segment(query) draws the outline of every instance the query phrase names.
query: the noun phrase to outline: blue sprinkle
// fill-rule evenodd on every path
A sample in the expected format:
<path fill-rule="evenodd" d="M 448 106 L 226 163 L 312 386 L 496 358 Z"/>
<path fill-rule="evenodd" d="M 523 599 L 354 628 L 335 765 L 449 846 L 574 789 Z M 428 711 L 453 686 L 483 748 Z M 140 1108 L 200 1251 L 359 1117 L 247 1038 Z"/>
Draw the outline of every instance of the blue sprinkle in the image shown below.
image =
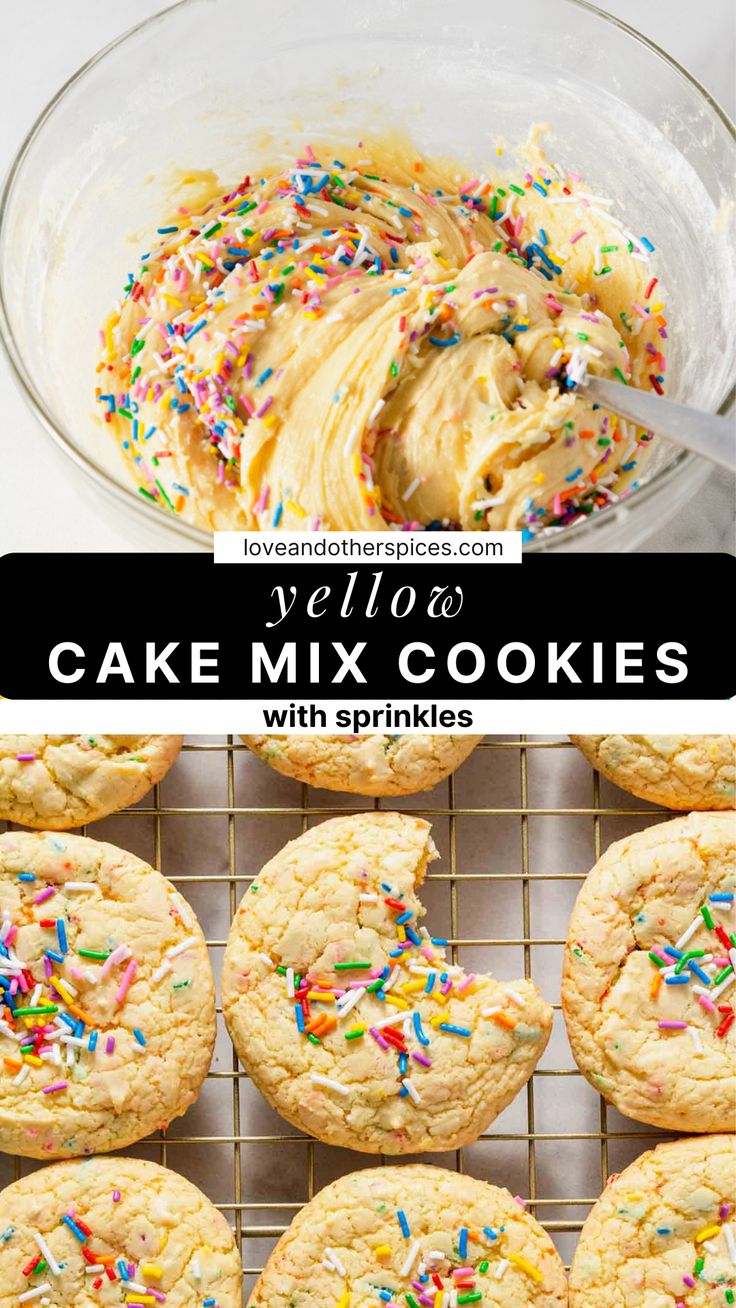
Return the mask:
<path fill-rule="evenodd" d="M 435 946 L 443 947 L 448 945 L 448 938 L 431 937 L 431 944 Z"/>
<path fill-rule="evenodd" d="M 655 248 L 654 246 L 648 238 L 642 235 L 640 238 L 641 243 L 648 252 L 654 252 Z"/>
<path fill-rule="evenodd" d="M 303 1011 L 301 1005 L 296 1005 L 294 1010 L 296 1025 L 300 1034 L 304 1032 L 304 1026 L 305 1028 Z"/>
<path fill-rule="evenodd" d="M 538 182 L 533 182 L 533 189 L 536 189 L 542 196 L 546 198 L 548 194 L 547 190 Z"/>
<path fill-rule="evenodd" d="M 439 1029 L 445 1031 L 469 1038 L 471 1034 L 470 1028 L 468 1028 L 449 1023 L 439 1023 Z"/>
<path fill-rule="evenodd" d="M 72 1232 L 79 1241 L 84 1244 L 87 1239 L 87 1237 L 84 1232 L 80 1229 L 69 1215 L 65 1214 L 60 1219 Z"/>
<path fill-rule="evenodd" d="M 679 960 L 683 956 L 682 952 L 674 947 L 669 945 L 665 945 L 663 951 L 669 956 L 677 960 Z"/>
<path fill-rule="evenodd" d="M 18 880 L 25 882 L 35 882 L 36 878 L 34 873 L 28 872 L 23 872 L 18 874 Z"/>
<path fill-rule="evenodd" d="M 498 1232 L 490 1227 L 484 1227 L 483 1232 L 488 1238 L 494 1241 L 498 1238 Z"/>
<path fill-rule="evenodd" d="M 258 378 L 256 382 L 256 387 L 261 387 L 268 379 L 273 373 L 273 368 L 267 367 Z"/>
<path fill-rule="evenodd" d="M 527 543 L 534 538 L 534 533 L 527 528 L 523 528 L 521 533 L 522 545 Z"/>
<path fill-rule="evenodd" d="M 431 993 L 434 987 L 436 976 L 435 972 L 431 972 L 428 976 L 425 988 L 425 993 Z"/>
<path fill-rule="evenodd" d="M 692 973 L 700 980 L 703 985 L 707 986 L 711 986 L 711 979 L 692 959 L 688 965 Z"/>
<path fill-rule="evenodd" d="M 413 910 L 408 910 L 396 918 L 396 926 L 405 925 L 413 916 Z"/>
<path fill-rule="evenodd" d="M 273 523 L 273 528 L 278 527 L 282 517 L 283 513 L 283 502 L 281 501 L 278 505 L 274 514 Z"/>
<path fill-rule="evenodd" d="M 464 1261 L 467 1256 L 468 1234 L 468 1228 L 462 1228 L 459 1233 L 458 1246 L 458 1251 L 460 1259 Z"/>
<path fill-rule="evenodd" d="M 577 478 L 581 476 L 583 471 L 581 466 L 572 473 L 566 477 L 566 482 L 571 483 L 577 480 Z"/>
<path fill-rule="evenodd" d="M 404 1211 L 402 1210 L 397 1210 L 397 1217 L 403 1236 L 408 1239 L 410 1236 L 410 1227 Z"/>
<path fill-rule="evenodd" d="M 56 928 L 59 945 L 61 952 L 65 955 L 68 951 L 68 947 L 65 923 L 60 917 L 56 922 Z"/>
<path fill-rule="evenodd" d="M 180 229 L 176 226 L 168 226 L 168 227 L 157 228 L 157 234 L 164 235 L 171 234 L 176 232 Z"/>
<path fill-rule="evenodd" d="M 416 1036 L 420 1043 L 424 1046 L 429 1046 L 430 1041 L 423 1030 L 421 1022 L 421 1018 L 420 1013 L 415 1011 L 413 1015 L 413 1023 Z"/>
<path fill-rule="evenodd" d="M 207 323 L 207 319 L 202 319 L 198 324 L 185 333 L 183 338 L 185 342 L 189 342 L 197 333 L 205 327 Z"/>
<path fill-rule="evenodd" d="M 429 337 L 431 344 L 444 348 L 453 346 L 460 341 L 461 337 L 459 332 L 455 332 L 452 336 L 446 339 L 443 339 L 432 336 Z"/>
<path fill-rule="evenodd" d="M 731 892 L 717 892 L 709 895 L 709 902 L 732 902 L 734 898 L 734 894 Z"/>
<path fill-rule="evenodd" d="M 689 972 L 684 972 L 680 974 L 665 978 L 665 982 L 667 985 L 688 984 L 691 978 Z"/>
<path fill-rule="evenodd" d="M 88 1049 L 90 1052 L 94 1052 L 98 1041 L 98 1033 L 95 1029 L 89 1034 L 88 1045 Z"/>
<path fill-rule="evenodd" d="M 416 946 L 421 946 L 422 942 L 421 937 L 414 931 L 406 925 L 405 930 L 407 938 Z"/>
<path fill-rule="evenodd" d="M 133 1034 L 135 1038 L 139 1045 L 145 1046 L 147 1042 L 141 1031 L 137 1028 L 133 1028 Z"/>
<path fill-rule="evenodd" d="M 44 951 L 46 957 L 55 962 L 62 963 L 64 962 L 65 955 L 59 952 L 49 949 Z"/>

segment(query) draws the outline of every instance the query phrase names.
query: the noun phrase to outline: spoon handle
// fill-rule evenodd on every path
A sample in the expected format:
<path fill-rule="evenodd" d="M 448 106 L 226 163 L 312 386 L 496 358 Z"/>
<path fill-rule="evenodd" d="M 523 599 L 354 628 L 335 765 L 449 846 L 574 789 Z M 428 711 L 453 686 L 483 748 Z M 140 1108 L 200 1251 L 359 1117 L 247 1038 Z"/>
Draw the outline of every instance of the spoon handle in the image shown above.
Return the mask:
<path fill-rule="evenodd" d="M 589 398 L 640 426 L 655 432 L 731 471 L 736 470 L 736 425 L 731 417 L 724 417 L 701 411 L 619 383 L 589 376 L 581 391 Z"/>

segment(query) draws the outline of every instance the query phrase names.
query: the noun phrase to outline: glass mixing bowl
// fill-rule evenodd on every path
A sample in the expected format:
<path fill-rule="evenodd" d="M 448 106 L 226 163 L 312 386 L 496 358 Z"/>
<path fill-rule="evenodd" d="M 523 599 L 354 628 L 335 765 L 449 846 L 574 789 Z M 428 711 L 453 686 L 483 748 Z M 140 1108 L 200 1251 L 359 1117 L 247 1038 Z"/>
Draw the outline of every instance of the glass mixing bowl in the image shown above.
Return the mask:
<path fill-rule="evenodd" d="M 240 0 L 183 0 L 102 50 L 62 88 L 27 136 L 5 182 L 0 217 L 0 322 L 4 343 L 24 392 L 52 438 L 126 517 L 131 545 L 154 544 L 160 548 L 210 547 L 211 537 L 145 503 L 132 484 L 93 401 L 99 328 L 161 216 L 174 169 L 213 168 L 225 186 L 260 164 L 278 162 L 311 138 L 349 142 L 402 129 L 419 148 L 480 166 L 493 158 L 498 137 L 515 146 L 525 142 L 531 123 L 551 124 L 550 157 L 580 173 L 594 190 L 610 196 L 629 227 L 654 241 L 670 322 L 668 393 L 674 398 L 713 411 L 733 408 L 736 347 L 736 240 L 733 233 L 736 148 L 733 126 L 709 94 L 667 56 L 637 33 L 580 0 L 372 0 L 367 7 L 322 0 L 315 6 L 279 0 L 248 6 Z M 700 488 L 709 470 L 705 463 L 659 442 L 640 489 L 618 505 L 580 524 L 533 541 L 531 549 L 614 550 L 635 548 Z"/>

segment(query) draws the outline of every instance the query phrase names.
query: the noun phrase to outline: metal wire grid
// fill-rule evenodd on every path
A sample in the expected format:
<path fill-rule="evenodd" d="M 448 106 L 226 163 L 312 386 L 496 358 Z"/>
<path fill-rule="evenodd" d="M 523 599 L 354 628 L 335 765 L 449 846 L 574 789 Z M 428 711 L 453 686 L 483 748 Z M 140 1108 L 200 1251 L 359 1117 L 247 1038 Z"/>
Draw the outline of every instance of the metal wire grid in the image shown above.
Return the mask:
<path fill-rule="evenodd" d="M 457 779 L 452 775 L 445 784 L 446 804 L 426 809 L 404 806 L 415 815 L 447 823 L 448 854 L 428 876 L 428 883 L 449 883 L 450 950 L 454 963 L 463 948 L 518 946 L 523 952 L 524 976 L 532 977 L 534 948 L 564 945 L 563 938 L 532 935 L 531 887 L 537 883 L 583 882 L 586 872 L 533 872 L 530 865 L 529 824 L 534 817 L 584 818 L 592 821 L 594 858 L 601 854 L 603 818 L 656 819 L 660 811 L 651 807 L 602 806 L 600 777 L 591 774 L 591 807 L 534 807 L 530 802 L 529 757 L 535 751 L 546 751 L 551 767 L 558 752 L 572 748 L 566 740 L 529 740 L 523 737 L 486 741 L 477 748 L 491 767 L 505 766 L 515 755 L 520 803 L 511 807 L 466 807 L 456 803 Z M 303 832 L 313 821 L 364 808 L 403 807 L 392 801 L 370 801 L 354 795 L 348 807 L 309 802 L 315 793 L 302 784 L 299 804 L 243 806 L 236 804 L 235 755 L 248 750 L 230 735 L 219 744 L 195 739 L 183 746 L 186 754 L 226 756 L 226 804 L 222 806 L 173 806 L 162 803 L 160 785 L 141 804 L 118 815 L 116 819 L 146 817 L 153 821 L 153 861 L 188 897 L 196 884 L 221 885 L 228 898 L 228 917 L 231 922 L 240 898 L 260 868 L 240 869 L 236 841 L 237 823 L 249 818 L 298 819 Z M 141 1149 L 127 1149 L 126 1153 L 144 1152 L 166 1165 L 198 1182 L 197 1167 L 186 1166 L 186 1146 L 232 1148 L 232 1200 L 216 1192 L 209 1196 L 228 1217 L 243 1255 L 246 1296 L 254 1283 L 270 1247 L 285 1230 L 302 1202 L 245 1197 L 242 1179 L 249 1174 L 249 1152 L 261 1146 L 299 1145 L 304 1149 L 304 1201 L 318 1190 L 315 1161 L 319 1143 L 284 1126 L 283 1132 L 251 1131 L 244 1117 L 240 1086 L 248 1080 L 228 1042 L 225 1068 L 214 1063 L 207 1080 L 231 1085 L 228 1096 L 231 1130 L 215 1134 L 156 1132 Z M 519 1099 L 525 1098 L 524 1122 L 517 1128 L 484 1132 L 480 1142 L 512 1142 L 526 1145 L 525 1194 L 529 1208 L 552 1234 L 566 1260 L 571 1256 L 577 1234 L 597 1194 L 557 1195 L 539 1192 L 538 1149 L 541 1143 L 559 1142 L 560 1148 L 577 1142 L 598 1143 L 600 1188 L 611 1172 L 610 1143 L 628 1141 L 634 1154 L 665 1135 L 618 1117 L 598 1095 L 597 1129 L 559 1132 L 537 1130 L 535 1088 L 549 1078 L 564 1087 L 562 1078 L 583 1079 L 574 1067 L 545 1066 L 543 1059 Z M 195 820 L 204 816 L 222 819 L 227 828 L 227 871 L 176 874 L 162 865 L 164 822 L 175 817 Z M 479 817 L 519 819 L 519 869 L 511 872 L 466 872 L 459 867 L 458 826 Z M 461 936 L 459 929 L 462 890 L 471 883 L 508 883 L 521 889 L 521 936 Z M 467 1147 L 449 1155 L 424 1157 L 462 1172 L 468 1170 Z M 372 1157 L 333 1150 L 343 1155 L 337 1170 L 343 1172 L 380 1161 Z M 12 1163 L 15 1179 L 37 1165 L 16 1157 Z M 207 945 L 218 950 L 226 944 L 225 938 L 210 938 Z M 559 995 L 553 1002 L 556 1026 L 561 1026 Z M 574 1209 L 573 1217 L 555 1217 L 557 1209 Z M 510 1182 L 503 1174 L 494 1172 L 492 1179 L 503 1185 Z M 99 822 L 89 833 L 106 839 Z"/>

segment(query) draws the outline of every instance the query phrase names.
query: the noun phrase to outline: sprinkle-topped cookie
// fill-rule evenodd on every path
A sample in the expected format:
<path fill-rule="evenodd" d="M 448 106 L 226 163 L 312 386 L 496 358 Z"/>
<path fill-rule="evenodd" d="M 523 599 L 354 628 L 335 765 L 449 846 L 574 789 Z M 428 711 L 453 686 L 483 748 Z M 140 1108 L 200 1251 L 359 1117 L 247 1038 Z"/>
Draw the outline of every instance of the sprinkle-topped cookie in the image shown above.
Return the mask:
<path fill-rule="evenodd" d="M 203 1194 L 182 1177 L 149 1161 L 116 1156 L 55 1164 L 16 1181 L 0 1193 L 0 1282 L 3 1307 L 88 1308 L 239 1308 L 241 1301 L 241 1264 L 228 1223 Z"/>
<path fill-rule="evenodd" d="M 0 819 L 39 829 L 64 830 L 94 821 L 137 802 L 164 777 L 178 756 L 183 737 L 172 735 L 0 735 Z"/>
<path fill-rule="evenodd" d="M 277 772 L 317 787 L 372 796 L 404 795 L 430 789 L 458 768 L 483 737 L 479 735 L 397 735 L 376 734 L 351 736 L 249 735 L 242 736 L 244 743 L 260 758 Z"/>
<path fill-rule="evenodd" d="M 231 929 L 223 971 L 223 1012 L 240 1059 L 265 1097 L 289 1121 L 325 1141 L 367 1152 L 403 1153 L 449 1149 L 475 1139 L 528 1080 L 549 1039 L 553 1011 L 528 979 L 509 984 L 465 970 L 446 959 L 446 941 L 432 936 L 422 923 L 424 911 L 416 892 L 435 853 L 427 822 L 398 814 L 373 812 L 326 821 L 290 843 L 266 865 L 243 899 Z"/>
<path fill-rule="evenodd" d="M 736 948 L 736 819 L 733 814 L 693 814 L 639 832 L 611 846 L 589 874 L 576 902 L 569 928 L 563 975 L 563 1009 L 573 1053 L 580 1068 L 596 1088 L 624 1114 L 661 1127 L 692 1132 L 710 1132 L 733 1128 L 736 1118 L 736 1034 L 734 1013 Z"/>
<path fill-rule="evenodd" d="M 548 1235 L 518 1200 L 496 1186 L 439 1168 L 412 1164 L 353 1172 L 325 1188 L 301 1211 L 278 1244 L 250 1298 L 248 1308 L 438 1308 L 460 1308 L 465 1304 L 488 1308 L 565 1308 L 567 1297 L 565 1270 Z"/>
<path fill-rule="evenodd" d="M 215 1031 L 214 986 L 203 935 L 190 908 L 164 877 L 137 858 L 110 845 L 75 836 L 46 833 L 6 833 L 0 840 L 0 1149 L 38 1158 L 54 1158 L 122 1147 L 169 1123 L 194 1101 L 209 1066 Z"/>
<path fill-rule="evenodd" d="M 621 1173 L 613 1176 L 584 1224 L 570 1274 L 570 1308 L 641 1308 L 645 1305 L 671 1305 L 675 1308 L 729 1308 L 736 1300 L 736 1138 L 731 1134 L 663 1143 L 645 1153 Z"/>
<path fill-rule="evenodd" d="M 574 523 L 632 491 L 652 435 L 589 402 L 578 386 L 587 371 L 661 393 L 665 377 L 666 318 L 658 280 L 648 265 L 655 246 L 648 236 L 631 232 L 614 213 L 610 197 L 590 192 L 580 178 L 539 156 L 524 172 L 497 177 L 361 144 L 350 150 L 307 148 L 284 168 L 247 174 L 238 185 L 219 195 L 197 174 L 183 180 L 172 212 L 160 223 L 103 331 L 97 399 L 145 499 L 208 528 L 364 529 L 521 528 L 529 535 Z"/>

